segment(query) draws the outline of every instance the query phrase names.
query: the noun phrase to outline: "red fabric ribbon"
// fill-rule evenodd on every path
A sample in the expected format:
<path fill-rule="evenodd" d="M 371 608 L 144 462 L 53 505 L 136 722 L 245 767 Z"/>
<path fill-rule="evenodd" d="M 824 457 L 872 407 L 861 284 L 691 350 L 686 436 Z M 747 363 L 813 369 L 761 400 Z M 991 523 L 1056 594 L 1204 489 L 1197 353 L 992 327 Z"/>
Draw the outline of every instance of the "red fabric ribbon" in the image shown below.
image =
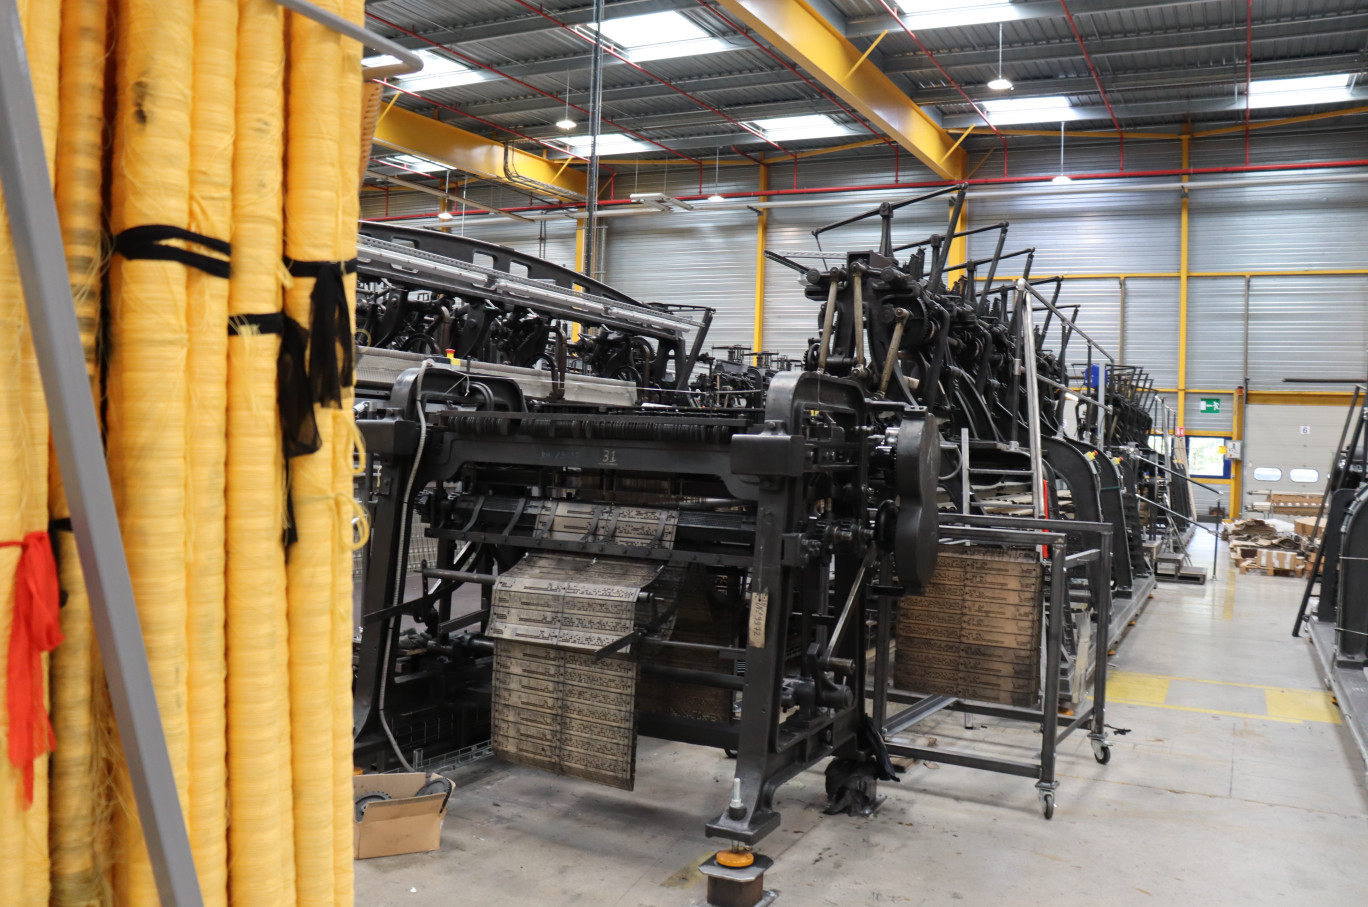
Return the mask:
<path fill-rule="evenodd" d="M 22 772 L 26 806 L 32 804 L 34 783 L 33 761 L 55 748 L 55 737 L 44 702 L 42 664 L 41 655 L 54 649 L 63 639 L 60 629 L 60 598 L 58 574 L 48 534 L 44 530 L 27 533 L 22 542 L 10 541 L 0 542 L 0 547 L 22 547 L 15 579 L 14 607 L 8 650 L 7 677 L 7 703 L 9 719 L 8 759 Z"/>

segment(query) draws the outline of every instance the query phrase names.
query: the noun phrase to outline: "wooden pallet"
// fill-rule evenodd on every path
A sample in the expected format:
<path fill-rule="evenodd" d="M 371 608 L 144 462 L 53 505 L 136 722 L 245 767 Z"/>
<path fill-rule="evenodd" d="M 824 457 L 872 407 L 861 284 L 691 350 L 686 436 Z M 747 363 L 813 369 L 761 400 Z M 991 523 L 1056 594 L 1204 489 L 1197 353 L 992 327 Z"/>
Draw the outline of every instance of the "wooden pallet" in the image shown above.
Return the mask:
<path fill-rule="evenodd" d="M 1246 562 L 1238 564 L 1238 571 L 1240 575 L 1261 575 L 1291 577 L 1304 577 L 1309 566 L 1305 565 L 1295 568 L 1277 568 L 1263 567 L 1250 562 Z"/>

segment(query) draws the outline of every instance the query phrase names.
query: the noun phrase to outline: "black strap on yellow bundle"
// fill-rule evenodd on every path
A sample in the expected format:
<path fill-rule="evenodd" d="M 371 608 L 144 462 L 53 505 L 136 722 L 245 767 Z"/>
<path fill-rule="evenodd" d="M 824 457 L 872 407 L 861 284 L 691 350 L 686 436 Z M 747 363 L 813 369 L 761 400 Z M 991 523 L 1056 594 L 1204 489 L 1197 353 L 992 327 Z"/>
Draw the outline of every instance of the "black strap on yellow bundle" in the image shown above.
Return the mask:
<path fill-rule="evenodd" d="M 311 326 L 309 334 L 309 378 L 313 401 L 325 407 L 340 407 L 343 389 L 353 385 L 353 335 L 343 279 L 344 274 L 356 272 L 357 259 L 342 262 L 328 261 L 297 261 L 287 257 L 284 264 L 293 277 L 314 278 L 315 282 L 311 295 Z M 339 347 L 341 351 L 340 364 L 338 358 Z"/>
<path fill-rule="evenodd" d="M 321 441 L 309 392 L 309 379 L 305 358 L 309 332 L 282 311 L 262 314 L 246 314 L 230 316 L 228 326 L 230 336 L 254 333 L 280 335 L 281 341 L 277 364 L 277 381 L 279 413 L 282 426 L 283 449 L 286 460 L 320 450 Z"/>
<path fill-rule="evenodd" d="M 115 235 L 113 242 L 113 253 L 130 260 L 157 260 L 177 262 L 224 279 L 229 278 L 229 262 L 230 246 L 228 242 L 170 225 L 143 225 L 128 228 Z M 206 248 L 225 257 L 221 258 L 165 244 L 173 240 L 179 240 Z"/>

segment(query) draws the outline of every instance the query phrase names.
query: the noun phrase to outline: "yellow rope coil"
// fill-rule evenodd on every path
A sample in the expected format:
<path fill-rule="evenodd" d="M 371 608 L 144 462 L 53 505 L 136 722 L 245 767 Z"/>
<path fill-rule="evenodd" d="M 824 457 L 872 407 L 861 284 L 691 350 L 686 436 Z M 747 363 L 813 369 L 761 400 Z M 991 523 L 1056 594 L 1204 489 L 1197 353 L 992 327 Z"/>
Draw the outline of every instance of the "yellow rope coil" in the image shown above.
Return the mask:
<path fill-rule="evenodd" d="M 276 388 L 277 335 L 246 332 L 229 338 L 227 481 L 227 616 L 230 899 L 236 907 L 274 907 L 287 902 L 281 853 L 294 855 L 283 821 L 292 793 L 279 774 L 281 764 L 289 765 L 288 739 L 281 746 L 279 716 L 288 716 L 288 672 L 279 650 L 285 617 L 285 563 L 282 543 L 284 478 Z M 244 0 L 239 4 L 234 162 L 232 256 L 229 314 L 272 314 L 281 308 L 282 191 L 281 144 L 284 132 L 284 14 L 271 0 Z"/>
<path fill-rule="evenodd" d="M 352 830 L 352 742 L 351 643 L 355 622 L 353 595 L 353 551 L 367 543 L 370 529 L 367 511 L 355 501 L 354 479 L 365 467 L 364 443 L 354 420 L 352 392 L 345 389 L 341 408 L 334 413 L 336 421 L 333 473 L 333 492 L 350 500 L 356 516 L 348 521 L 342 551 L 334 562 L 336 573 L 333 609 L 332 680 L 334 715 L 334 870 L 336 881 L 336 903 L 348 907 L 353 903 Z M 339 122 L 343 130 L 339 155 L 339 177 L 342 181 L 337 233 L 337 258 L 349 259 L 355 255 L 360 200 L 359 185 L 368 160 L 369 138 L 364 139 L 363 84 L 360 76 L 362 48 L 356 41 L 346 41 L 344 45 L 337 82 L 340 92 Z M 344 0 L 342 16 L 359 25 L 365 23 L 365 0 Z M 345 279 L 349 323 L 355 325 L 355 274 Z M 360 171 L 351 169 L 359 161 Z"/>
<path fill-rule="evenodd" d="M 86 907 L 107 902 L 109 894 L 103 872 L 108 862 L 101 840 L 101 825 L 110 792 L 94 783 L 104 757 L 96 748 L 96 692 L 104 680 L 95 670 L 95 647 L 88 599 L 73 536 L 67 531 L 55 534 L 62 588 L 66 596 L 61 618 L 64 640 L 51 657 L 52 721 L 57 744 L 51 759 L 50 823 L 51 869 L 51 903 L 57 907 Z M 62 7 L 59 113 L 55 189 L 71 285 L 89 378 L 95 381 L 95 343 L 102 263 L 102 222 L 103 149 L 108 0 L 66 0 Z M 54 460 L 50 465 L 50 506 L 54 519 L 70 515 Z"/>
<path fill-rule="evenodd" d="M 190 475 L 186 498 L 187 532 L 185 537 L 189 601 L 186 646 L 188 658 L 188 715 L 190 726 L 188 815 L 192 849 L 206 907 L 227 907 L 227 817 L 225 601 L 225 489 L 228 345 L 227 326 L 229 282 L 196 269 L 186 269 L 190 341 L 187 435 Z M 237 0 L 197 0 L 195 5 L 190 197 L 190 230 L 216 239 L 230 239 L 232 229 Z"/>
<path fill-rule="evenodd" d="M 334 720 L 332 663 L 335 562 L 340 555 L 338 513 L 333 501 L 333 412 L 314 406 L 322 446 L 317 452 L 292 459 L 290 469 L 291 494 L 298 537 L 288 559 L 289 651 L 294 784 L 294 824 L 297 903 L 305 907 L 335 903 L 335 810 L 332 797 L 335 763 L 331 747 Z M 340 167 L 339 95 L 336 81 L 344 42 L 354 43 L 318 23 L 293 14 L 290 19 L 288 116 L 286 148 L 285 255 L 299 261 L 337 261 L 336 224 L 342 195 L 349 187 Z M 286 292 L 286 312 L 301 325 L 310 326 L 314 278 L 297 276 Z M 330 12 L 341 13 L 340 0 L 318 4 Z"/>
<path fill-rule="evenodd" d="M 0 424 L 0 540 L 19 540 L 28 531 L 47 528 L 47 416 L 33 348 L 29 338 L 24 303 L 7 217 L 0 207 L 0 358 L 0 394 L 9 402 Z M 48 834 L 48 757 L 34 763 L 34 800 L 26 809 L 21 776 L 6 757 L 0 771 L 0 903 L 23 905 L 47 904 L 49 887 Z M 32 61 L 32 75 L 49 169 L 54 164 L 59 53 L 59 12 L 44 4 L 20 1 L 18 9 Z M 5 701 L 8 648 L 14 608 L 14 575 L 19 557 L 18 548 L 6 548 L 0 559 L 0 648 L 0 704 Z M 0 709 L 0 755 L 8 750 L 8 709 Z"/>

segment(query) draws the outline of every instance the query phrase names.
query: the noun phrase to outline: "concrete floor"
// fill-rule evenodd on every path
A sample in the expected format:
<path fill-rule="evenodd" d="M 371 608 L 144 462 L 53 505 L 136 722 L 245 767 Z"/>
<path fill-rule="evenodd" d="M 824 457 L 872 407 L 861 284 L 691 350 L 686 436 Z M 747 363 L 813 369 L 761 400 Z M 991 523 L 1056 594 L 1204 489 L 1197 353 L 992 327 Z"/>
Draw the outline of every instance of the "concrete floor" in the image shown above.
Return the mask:
<path fill-rule="evenodd" d="M 868 820 L 823 816 L 823 775 L 808 771 L 779 791 L 782 825 L 759 849 L 777 860 L 766 879 L 782 905 L 983 904 L 1295 904 L 1357 902 L 1364 894 L 1368 812 L 1364 765 L 1317 678 L 1309 645 L 1288 635 L 1301 590 L 1300 580 L 1232 575 L 1222 549 L 1217 580 L 1201 587 L 1162 585 L 1114 656 L 1108 723 L 1116 727 L 1112 763 L 1098 766 L 1084 737 L 1074 737 L 1062 747 L 1057 811 L 1052 822 L 1042 819 L 1031 781 L 925 762 L 911 766 L 900 783 L 881 786 L 888 802 Z M 459 788 L 452 796 L 440 852 L 357 862 L 356 904 L 603 905 L 679 907 L 703 903 L 705 885 L 695 867 L 717 848 L 701 830 L 725 803 L 732 764 L 716 751 L 642 739 L 634 794 L 486 761 L 455 775 Z M 1027 729 L 995 723 L 966 731 L 958 713 L 917 729 L 921 740 L 1030 758 L 1037 737 Z M 1204 536 L 1193 541 L 1194 562 L 1211 565 L 1210 541 Z"/>

